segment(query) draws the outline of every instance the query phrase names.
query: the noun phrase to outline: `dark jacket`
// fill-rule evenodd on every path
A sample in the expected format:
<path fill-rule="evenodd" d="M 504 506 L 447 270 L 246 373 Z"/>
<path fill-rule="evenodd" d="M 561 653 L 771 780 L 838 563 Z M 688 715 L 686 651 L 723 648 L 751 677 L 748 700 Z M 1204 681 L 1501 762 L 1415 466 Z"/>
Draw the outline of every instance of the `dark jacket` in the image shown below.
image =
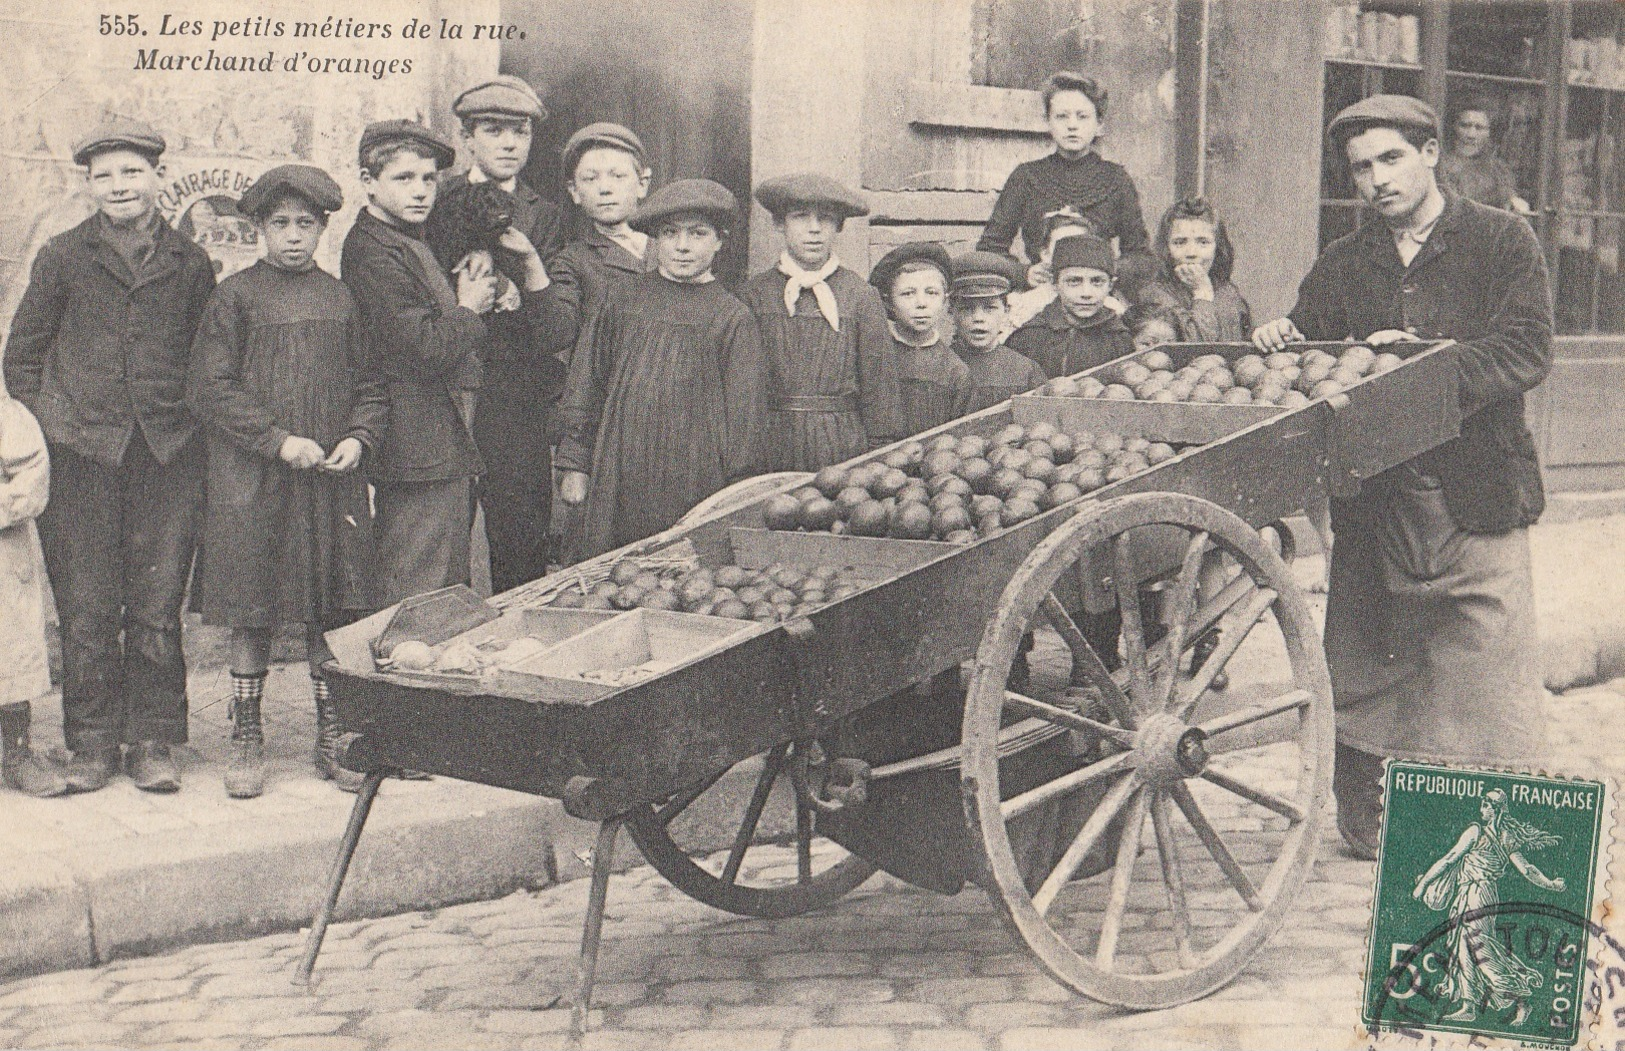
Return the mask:
<path fill-rule="evenodd" d="M 345 240 L 341 256 L 341 275 L 356 301 L 369 367 L 382 377 L 390 404 L 389 424 L 369 472 L 374 480 L 404 482 L 445 481 L 480 474 L 484 468 L 460 405 L 465 393 L 479 385 L 479 356 L 486 344 L 486 328 L 480 316 L 457 304 L 446 278 L 434 267 L 426 245 L 413 246 L 416 231 L 391 226 L 362 209 Z"/>
<path fill-rule="evenodd" d="M 570 350 L 563 356 L 567 362 L 589 321 L 603 307 L 611 285 L 622 283 L 654 269 L 652 239 L 642 259 L 636 258 L 623 246 L 602 233 L 589 223 L 584 238 L 569 243 L 548 261 L 549 274 L 556 292 L 556 300 L 568 318 L 566 326 L 570 332 Z"/>
<path fill-rule="evenodd" d="M 536 407 L 554 402 L 563 389 L 566 355 L 574 340 L 574 313 L 560 293 L 569 294 L 556 280 L 540 292 L 522 292 L 523 304 L 519 310 L 495 311 L 483 317 L 489 338 L 483 359 L 487 366 L 481 400 L 504 397 Z M 563 247 L 563 225 L 560 209 L 520 179 L 516 180 L 512 196 L 516 204 L 512 225 L 524 233 L 546 263 Z M 449 213 L 445 205 L 472 186 L 466 173 L 441 185 L 435 208 L 425 226 L 425 237 L 435 245 L 437 218 Z M 517 273 L 509 276 L 519 282 Z"/>
<path fill-rule="evenodd" d="M 152 253 L 137 276 L 103 235 L 104 221 L 100 212 L 43 245 L 34 262 L 30 281 L 14 316 L 4 358 L 4 376 L 9 391 L 34 413 L 48 439 L 109 467 L 121 464 L 137 425 L 159 463 L 171 462 L 197 427 L 184 399 L 193 336 L 215 282 L 212 263 L 202 249 L 159 219 Z"/>
<path fill-rule="evenodd" d="M 1035 263 L 1045 245 L 1046 214 L 1069 205 L 1089 220 L 1103 239 L 1117 238 L 1120 255 L 1146 253 L 1149 239 L 1136 188 L 1125 168 L 1091 151 L 1080 158 L 1066 159 L 1055 153 L 1018 165 L 1007 179 L 977 245 L 977 249 L 1008 254 L 1019 230 L 1028 260 Z"/>
<path fill-rule="evenodd" d="M 1329 245 L 1301 284 L 1291 319 L 1309 340 L 1362 339 L 1380 329 L 1403 329 L 1425 339 L 1451 338 L 1459 342 L 1447 351 L 1457 368 L 1463 424 L 1461 436 L 1418 458 L 1415 465 L 1439 478 L 1450 515 L 1459 527 L 1473 533 L 1497 533 L 1535 522 L 1545 505 L 1535 446 L 1525 423 L 1523 393 L 1540 383 L 1550 370 L 1553 321 L 1546 264 L 1538 242 L 1524 218 L 1447 193 L 1445 211 L 1408 268 L 1400 260 L 1389 229 L 1374 221 Z"/>
<path fill-rule="evenodd" d="M 1098 366 L 1133 351 L 1132 337 L 1118 315 L 1108 307 L 1103 306 L 1080 326 L 1066 316 L 1058 298 L 1049 304 L 1036 316 L 1008 336 L 1006 346 L 1039 364 L 1049 378 L 1067 376 Z"/>

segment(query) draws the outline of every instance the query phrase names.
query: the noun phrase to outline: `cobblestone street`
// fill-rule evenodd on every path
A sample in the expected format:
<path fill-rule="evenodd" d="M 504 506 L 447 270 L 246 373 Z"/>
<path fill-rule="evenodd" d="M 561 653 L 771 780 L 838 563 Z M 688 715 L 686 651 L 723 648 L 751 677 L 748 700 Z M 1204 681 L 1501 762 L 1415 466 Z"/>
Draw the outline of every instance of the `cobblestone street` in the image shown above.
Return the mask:
<path fill-rule="evenodd" d="M 1337 1047 L 1354 1045 L 1373 866 L 1340 856 L 1334 832 L 1323 831 L 1318 864 L 1286 922 L 1232 983 L 1205 999 L 1167 1010 L 1133 1013 L 1093 1003 L 1055 984 L 1012 940 L 979 889 L 944 898 L 878 875 L 843 901 L 820 912 L 782 921 L 736 919 L 686 898 L 645 865 L 613 878 L 588 1048 L 856 1048 Z M 548 1006 L 571 972 L 588 885 L 578 880 L 540 892 L 332 927 L 310 989 L 289 982 L 301 937 L 287 933 L 0 984 L 0 1046 L 176 1048 L 544 1048 L 568 1045 L 569 1011 Z M 1611 738 L 1594 730 L 1610 723 L 1622 698 L 1618 681 L 1556 699 L 1555 741 L 1576 774 L 1615 766 Z M 1146 851 L 1135 874 L 1149 892 L 1132 897 L 1124 944 L 1131 951 L 1139 910 L 1156 911 L 1155 850 Z M 1241 834 L 1239 806 L 1216 820 L 1222 831 Z M 1200 881 L 1192 899 L 1201 926 Z"/>

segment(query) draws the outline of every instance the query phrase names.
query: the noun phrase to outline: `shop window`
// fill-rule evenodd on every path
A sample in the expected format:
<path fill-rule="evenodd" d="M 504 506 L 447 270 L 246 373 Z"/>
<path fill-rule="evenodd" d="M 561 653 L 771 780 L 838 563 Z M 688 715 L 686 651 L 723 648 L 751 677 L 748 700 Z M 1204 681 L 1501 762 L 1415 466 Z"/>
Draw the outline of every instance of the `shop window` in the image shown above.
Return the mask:
<path fill-rule="evenodd" d="M 1078 68 L 1086 44 L 1097 31 L 1092 3 L 1075 0 L 974 0 L 971 48 L 971 82 L 979 86 L 1026 89 L 1036 89 L 1055 69 Z"/>
<path fill-rule="evenodd" d="M 1566 98 L 1564 125 L 1555 160 L 1555 307 L 1559 333 L 1625 332 L 1625 285 L 1622 281 L 1621 237 L 1625 224 L 1625 190 L 1622 186 L 1620 142 L 1625 135 L 1625 54 L 1620 5 L 1605 2 L 1576 4 L 1573 9 L 1562 71 Z"/>

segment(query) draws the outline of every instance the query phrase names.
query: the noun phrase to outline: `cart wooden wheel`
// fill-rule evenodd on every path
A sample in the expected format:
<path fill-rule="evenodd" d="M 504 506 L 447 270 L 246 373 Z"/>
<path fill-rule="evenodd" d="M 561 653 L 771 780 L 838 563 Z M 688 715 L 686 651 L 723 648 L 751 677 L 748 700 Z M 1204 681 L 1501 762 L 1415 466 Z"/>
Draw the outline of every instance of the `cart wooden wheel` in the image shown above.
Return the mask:
<path fill-rule="evenodd" d="M 672 884 L 692 898 L 728 912 L 768 919 L 794 916 L 838 900 L 876 872 L 873 865 L 817 833 L 817 812 L 792 789 L 792 769 L 803 743 L 781 745 L 658 803 L 640 806 L 628 815 L 628 830 L 650 864 Z M 726 853 L 698 859 L 678 845 L 690 829 L 726 829 L 732 834 Z"/>
<path fill-rule="evenodd" d="M 1210 502 L 1172 493 L 1132 495 L 1086 508 L 1039 544 L 1012 578 L 980 643 L 964 716 L 962 786 L 967 820 L 984 853 L 989 894 L 1011 931 L 1058 981 L 1099 1001 L 1140 1009 L 1172 1006 L 1206 994 L 1232 979 L 1281 924 L 1312 865 L 1330 785 L 1333 714 L 1324 652 L 1305 599 L 1281 560 L 1241 518 Z M 1064 576 L 1103 563 L 1122 612 L 1123 670 L 1108 674 L 1054 590 Z M 1076 761 L 1068 771 L 1018 793 L 1000 790 L 1000 729 L 1023 719 L 1074 732 Z M 1177 568 L 1164 603 L 1165 637 L 1148 646 L 1140 594 L 1148 546 L 1169 552 Z M 1023 871 L 1012 848 L 1012 823 L 1043 809 L 1065 829 L 1053 850 Z M 1213 595 L 1198 594 L 1198 574 L 1205 553 L 1217 547 L 1239 568 Z M 1029 696 L 1006 691 L 1007 677 L 1025 635 L 1037 631 Z M 1190 670 L 1191 643 L 1217 624 L 1220 642 L 1196 672 Z M 1226 666 L 1232 682 L 1222 694 L 1209 686 Z"/>

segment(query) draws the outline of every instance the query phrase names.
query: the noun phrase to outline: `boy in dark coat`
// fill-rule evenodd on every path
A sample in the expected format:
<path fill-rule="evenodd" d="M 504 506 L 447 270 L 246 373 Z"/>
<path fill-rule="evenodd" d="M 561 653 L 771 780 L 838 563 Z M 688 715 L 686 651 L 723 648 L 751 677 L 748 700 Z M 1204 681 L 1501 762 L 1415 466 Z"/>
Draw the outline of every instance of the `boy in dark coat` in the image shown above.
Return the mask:
<path fill-rule="evenodd" d="M 1132 351 L 1132 337 L 1118 315 L 1104 302 L 1111 290 L 1115 265 L 1109 244 L 1093 235 L 1079 235 L 1058 240 L 1052 258 L 1057 297 L 1035 317 L 1008 337 L 1006 344 L 1012 349 L 1036 361 L 1051 379 L 1070 375 L 1102 364 Z"/>
<path fill-rule="evenodd" d="M 570 311 L 568 325 L 578 337 L 582 325 L 601 308 L 609 287 L 656 268 L 648 236 L 631 225 L 630 220 L 649 192 L 652 173 L 646 162 L 644 146 L 636 134 L 621 125 L 599 121 L 577 130 L 564 145 L 562 156 L 568 194 L 585 219 L 585 231 L 550 260 L 549 266 L 565 310 Z"/>
<path fill-rule="evenodd" d="M 474 248 L 479 268 L 495 266 L 499 291 L 494 309 L 484 317 L 488 336 L 482 385 L 477 399 L 472 430 L 486 470 L 477 485 L 489 548 L 492 589 L 499 594 L 547 573 L 552 492 L 551 443 L 556 431 L 556 403 L 563 389 L 566 354 L 576 332 L 545 263 L 564 244 L 561 209 L 538 194 L 519 174 L 528 160 L 535 127 L 548 113 L 531 85 L 516 76 L 500 75 L 462 92 L 451 109 L 462 122 L 462 143 L 474 161 L 467 172 L 442 184 L 424 234 L 447 272 L 464 262 L 470 247 L 482 243 L 462 205 L 497 188 L 505 192 L 512 219 L 499 244 Z"/>
<path fill-rule="evenodd" d="M 978 250 L 1008 254 L 1019 231 L 1029 261 L 1035 264 L 1046 242 L 1046 218 L 1060 209 L 1080 214 L 1106 241 L 1116 240 L 1120 255 L 1145 255 L 1149 237 L 1134 182 L 1123 167 L 1100 157 L 1096 147 L 1107 114 L 1108 92 L 1092 78 L 1064 70 L 1049 77 L 1042 89 L 1047 127 L 1057 149 L 1049 155 L 1017 166 L 1007 179 L 977 245 Z M 1030 276 L 1029 283 L 1040 283 Z"/>
<path fill-rule="evenodd" d="M 173 792 L 180 784 L 169 747 L 187 740 L 186 669 L 181 646 L 181 607 L 203 507 L 204 448 L 183 398 L 193 334 L 214 283 L 213 266 L 201 248 L 173 230 L 156 211 L 164 139 L 147 125 L 123 120 L 91 134 L 74 147 L 74 161 L 85 168 L 98 213 L 41 248 L 12 324 L 3 368 L 9 390 L 36 415 L 47 438 L 53 476 L 53 498 L 37 523 L 62 625 L 64 731 L 72 757 L 65 774 L 71 791 L 95 791 L 106 784 L 123 760 L 138 788 Z"/>
<path fill-rule="evenodd" d="M 364 360 L 356 306 L 346 286 L 317 266 L 313 258 L 330 213 L 343 206 L 342 191 L 326 173 L 308 165 L 283 165 L 266 172 L 242 195 L 240 210 L 255 221 L 267 250 L 263 259 L 218 286 L 196 334 L 188 400 L 199 419 L 209 425 L 208 509 L 198 587 L 204 623 L 231 627 L 230 671 L 233 689 L 232 746 L 224 776 L 228 796 L 252 799 L 263 790 L 264 766 L 260 711 L 273 632 L 284 623 L 304 623 L 318 722 L 317 771 L 343 785 L 360 779 L 336 763 L 337 717 L 319 669 L 331 657 L 322 632 L 377 606 L 372 521 L 365 478 L 357 471 L 365 450 L 377 448 L 389 415 L 382 387 Z"/>
<path fill-rule="evenodd" d="M 772 369 L 773 408 L 770 444 L 779 470 L 815 471 L 897 438 L 898 377 L 891 350 L 885 310 L 875 289 L 838 261 L 833 244 L 847 218 L 868 214 L 867 206 L 854 192 L 823 175 L 804 173 L 768 180 L 757 187 L 756 198 L 770 212 L 786 247 L 777 265 L 749 280 L 741 296 L 760 324 L 762 343 Z"/>
<path fill-rule="evenodd" d="M 468 583 L 472 485 L 483 466 L 471 429 L 473 397 L 481 382 L 481 361 L 487 338 L 483 315 L 491 311 L 495 297 L 495 278 L 467 266 L 458 272 L 454 291 L 421 234 L 435 198 L 437 174 L 454 160 L 453 148 L 420 124 L 396 119 L 367 125 L 360 142 L 361 179 L 370 199 L 346 237 L 341 258 L 342 278 L 355 298 L 370 366 L 382 376 L 392 419 L 368 472 L 374 485 L 381 599 L 384 605 L 450 585 Z"/>
<path fill-rule="evenodd" d="M 892 249 L 874 265 L 869 279 L 883 297 L 889 317 L 889 332 L 900 378 L 899 431 L 901 435 L 919 434 L 965 415 L 970 398 L 971 385 L 968 367 L 951 351 L 939 328 L 945 313 L 952 266 L 946 250 L 937 242 L 909 242 Z"/>
<path fill-rule="evenodd" d="M 955 322 L 954 352 L 967 366 L 971 387 L 966 412 L 976 412 L 1042 385 L 1048 378 L 1038 364 L 998 342 L 1008 311 L 1007 298 L 1015 282 L 1017 266 L 1007 258 L 991 252 L 973 251 L 954 259 L 951 299 Z"/>

